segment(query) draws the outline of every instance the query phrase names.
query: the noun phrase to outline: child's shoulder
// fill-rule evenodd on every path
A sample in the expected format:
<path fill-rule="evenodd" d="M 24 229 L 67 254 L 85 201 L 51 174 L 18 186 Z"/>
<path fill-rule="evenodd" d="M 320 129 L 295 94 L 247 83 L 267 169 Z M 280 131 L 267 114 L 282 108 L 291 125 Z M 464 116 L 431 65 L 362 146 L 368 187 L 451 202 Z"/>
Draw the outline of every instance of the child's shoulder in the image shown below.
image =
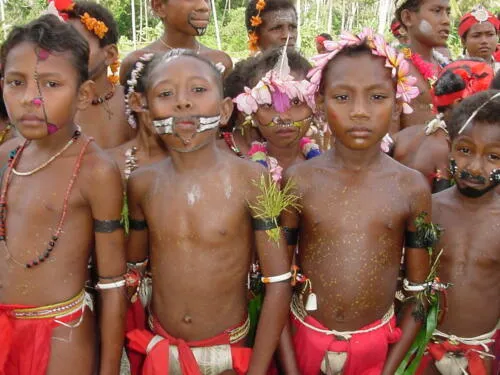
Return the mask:
<path fill-rule="evenodd" d="M 384 154 L 385 161 L 383 170 L 386 171 L 395 173 L 399 184 L 404 190 L 415 191 L 420 191 L 425 190 L 430 192 L 428 181 L 422 173 L 414 169 L 408 167 L 402 164 L 388 156 Z"/>
<path fill-rule="evenodd" d="M 103 149 L 94 142 L 90 142 L 84 158 L 82 163 L 82 167 L 85 167 L 92 172 L 90 174 L 96 178 L 101 178 L 106 179 L 108 174 L 119 174 L 119 170 L 117 164 L 111 155 L 110 155 Z"/>
<path fill-rule="evenodd" d="M 232 69 L 233 65 L 233 63 L 231 57 L 226 53 L 222 51 L 209 48 L 205 46 L 203 46 L 203 47 L 200 54 L 203 55 L 211 61 L 216 65 L 220 63 L 220 64 L 224 65 L 226 71 Z"/>
<path fill-rule="evenodd" d="M 327 160 L 326 160 L 328 156 L 326 152 L 320 155 L 311 159 L 300 162 L 289 167 L 284 175 L 288 178 L 292 177 L 297 179 L 308 178 L 315 174 L 320 169 L 328 168 Z"/>
<path fill-rule="evenodd" d="M 231 156 L 231 157 L 224 155 L 224 163 L 236 173 L 241 175 L 244 178 L 249 178 L 251 179 L 256 178 L 263 174 L 267 173 L 266 168 L 262 165 L 256 162 L 247 159 L 236 157 Z M 224 152 L 223 150 L 219 152 Z"/>

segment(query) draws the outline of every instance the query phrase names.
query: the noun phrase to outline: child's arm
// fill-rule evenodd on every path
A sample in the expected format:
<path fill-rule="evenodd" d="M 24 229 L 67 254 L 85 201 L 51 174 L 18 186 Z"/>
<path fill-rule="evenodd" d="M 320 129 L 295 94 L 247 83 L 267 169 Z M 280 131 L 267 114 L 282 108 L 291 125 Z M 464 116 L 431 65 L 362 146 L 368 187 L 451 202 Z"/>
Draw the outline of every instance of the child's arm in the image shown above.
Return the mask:
<path fill-rule="evenodd" d="M 144 194 L 143 189 L 144 175 L 135 173 L 129 179 L 127 186 L 127 194 L 130 230 L 128 240 L 126 257 L 128 262 L 132 264 L 137 263 L 144 263 L 148 256 L 148 240 L 149 236 L 147 223 L 141 206 Z"/>
<path fill-rule="evenodd" d="M 400 341 L 391 347 L 382 375 L 393 375 L 409 349 L 422 325 L 422 321 L 413 314 L 415 310 L 415 304 L 412 303 L 405 306 L 404 315 L 400 327 L 403 333 Z M 422 213 L 427 213 L 425 221 L 431 222 L 431 195 L 429 191 L 428 184 L 424 177 L 419 174 L 413 185 L 410 204 L 411 212 L 407 225 L 407 232 L 416 232 L 415 221 Z M 426 247 L 412 247 L 407 243 L 405 248 L 406 277 L 410 282 L 417 283 L 423 283 L 428 276 L 430 269 L 430 257 Z"/>
<path fill-rule="evenodd" d="M 123 190 L 119 170 L 113 162 L 108 160 L 93 168 L 91 184 L 88 195 L 94 222 L 96 262 L 99 279 L 98 285 L 100 302 L 99 324 L 100 330 L 100 362 L 99 375 L 119 374 L 124 335 L 126 299 L 123 277 L 126 271 L 124 241 L 124 233 L 119 223 L 122 206 Z M 110 287 L 100 288 L 100 284 Z"/>
<path fill-rule="evenodd" d="M 276 237 L 272 238 L 264 228 L 276 227 L 268 220 L 254 219 L 255 242 L 262 270 L 263 278 L 272 278 L 267 283 L 264 279 L 266 289 L 259 322 L 257 329 L 254 347 L 248 374 L 266 374 L 271 360 L 276 349 L 285 323 L 288 317 L 291 289 L 290 283 L 291 279 L 290 266 L 285 238 L 280 228 L 275 228 Z M 249 201 L 252 217 L 256 218 L 257 212 L 254 207 L 262 206 L 257 197 L 264 194 L 261 188 L 254 186 Z M 253 181 L 259 181 L 258 175 L 254 173 Z M 259 174 L 263 173 L 259 167 Z M 269 181 L 267 175 L 265 181 Z"/>

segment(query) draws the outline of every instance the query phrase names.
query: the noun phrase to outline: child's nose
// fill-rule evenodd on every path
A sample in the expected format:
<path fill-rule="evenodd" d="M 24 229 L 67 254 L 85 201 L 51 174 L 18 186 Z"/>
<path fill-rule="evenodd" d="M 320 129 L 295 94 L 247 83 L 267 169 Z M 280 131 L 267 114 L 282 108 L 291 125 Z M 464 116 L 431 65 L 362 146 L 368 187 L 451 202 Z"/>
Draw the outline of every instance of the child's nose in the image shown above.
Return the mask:
<path fill-rule="evenodd" d="M 176 105 L 177 109 L 181 110 L 190 109 L 192 106 L 192 102 L 185 98 L 179 98 Z"/>

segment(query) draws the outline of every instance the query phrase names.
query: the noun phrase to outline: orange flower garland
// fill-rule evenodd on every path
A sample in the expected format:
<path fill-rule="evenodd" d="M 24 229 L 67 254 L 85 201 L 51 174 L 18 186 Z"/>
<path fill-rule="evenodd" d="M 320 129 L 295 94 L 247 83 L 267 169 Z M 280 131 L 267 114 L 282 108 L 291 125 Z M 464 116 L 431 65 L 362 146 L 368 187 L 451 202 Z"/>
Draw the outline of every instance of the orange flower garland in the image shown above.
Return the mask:
<path fill-rule="evenodd" d="M 261 11 L 265 8 L 266 4 L 265 0 L 259 0 L 256 4 L 256 9 L 258 12 L 256 16 L 252 16 L 250 22 L 252 27 L 254 28 L 253 31 L 249 32 L 248 35 L 249 41 L 248 39 L 249 48 L 251 52 L 255 52 L 259 50 L 257 45 L 259 38 L 256 32 L 256 28 L 262 24 L 262 18 L 260 17 Z"/>
<path fill-rule="evenodd" d="M 112 74 L 107 77 L 109 82 L 113 84 L 113 85 L 117 85 L 119 82 L 119 76 L 118 72 L 119 72 L 120 63 L 118 60 L 116 61 L 110 65 L 110 69 Z"/>
<path fill-rule="evenodd" d="M 91 17 L 86 11 L 83 16 L 79 16 L 82 23 L 89 31 L 94 33 L 99 39 L 103 39 L 108 30 L 109 30 L 105 23 L 96 19 L 97 18 Z"/>

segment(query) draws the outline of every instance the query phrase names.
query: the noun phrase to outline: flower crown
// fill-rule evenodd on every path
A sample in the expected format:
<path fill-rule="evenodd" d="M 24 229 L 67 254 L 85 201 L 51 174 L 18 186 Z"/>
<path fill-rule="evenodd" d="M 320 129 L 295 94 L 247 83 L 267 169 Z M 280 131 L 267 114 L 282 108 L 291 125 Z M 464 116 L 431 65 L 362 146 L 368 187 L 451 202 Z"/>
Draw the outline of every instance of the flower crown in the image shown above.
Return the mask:
<path fill-rule="evenodd" d="M 306 103 L 314 111 L 315 106 L 313 90 L 309 81 L 305 79 L 300 81 L 295 80 L 290 74 L 290 68 L 288 64 L 288 59 L 285 45 L 280 58 L 274 68 L 267 72 L 265 76 L 251 89 L 247 87 L 244 88 L 244 92 L 238 95 L 233 101 L 237 106 L 238 110 L 248 115 L 257 112 L 259 105 L 273 105 L 277 112 L 282 113 L 287 111 L 291 106 L 290 101 L 296 99 Z"/>
<path fill-rule="evenodd" d="M 85 12 L 81 17 L 80 15 L 80 20 L 85 27 L 91 32 L 95 34 L 99 39 L 103 39 L 109 29 L 108 28 L 104 22 L 100 21 L 95 18 L 90 16 L 89 13 Z"/>
<path fill-rule="evenodd" d="M 328 63 L 340 52 L 347 47 L 358 46 L 364 43 L 371 49 L 374 56 L 386 57 L 385 67 L 391 69 L 392 77 L 397 79 L 397 83 L 396 98 L 403 102 L 403 113 L 412 113 L 413 111 L 409 104 L 412 99 L 416 98 L 419 94 L 419 90 L 416 84 L 416 77 L 409 75 L 409 64 L 402 53 L 397 52 L 393 47 L 389 45 L 381 35 L 374 33 L 370 28 L 365 28 L 358 36 L 345 31 L 341 34 L 339 41 L 325 41 L 324 44 L 327 52 L 313 57 L 314 66 L 309 72 L 307 76 L 310 80 L 313 88 L 312 93 L 318 92 L 321 81 L 323 72 Z"/>
<path fill-rule="evenodd" d="M 140 78 L 145 67 L 147 63 L 151 61 L 155 55 L 154 53 L 147 53 L 142 55 L 136 63 L 135 62 L 134 68 L 131 73 L 131 76 L 129 80 L 127 80 L 128 90 L 125 96 L 125 111 L 129 125 L 134 129 L 137 127 L 137 123 L 129 104 L 130 95 L 135 92 L 135 89 L 138 83 L 138 79 Z"/>
<path fill-rule="evenodd" d="M 265 0 L 258 0 L 255 7 L 258 12 L 256 16 L 251 16 L 250 23 L 253 30 L 248 33 L 249 42 L 248 40 L 250 52 L 254 52 L 258 51 L 257 43 L 259 38 L 256 32 L 257 27 L 261 25 L 263 21 L 260 15 L 262 10 L 265 8 L 266 4 Z"/>

